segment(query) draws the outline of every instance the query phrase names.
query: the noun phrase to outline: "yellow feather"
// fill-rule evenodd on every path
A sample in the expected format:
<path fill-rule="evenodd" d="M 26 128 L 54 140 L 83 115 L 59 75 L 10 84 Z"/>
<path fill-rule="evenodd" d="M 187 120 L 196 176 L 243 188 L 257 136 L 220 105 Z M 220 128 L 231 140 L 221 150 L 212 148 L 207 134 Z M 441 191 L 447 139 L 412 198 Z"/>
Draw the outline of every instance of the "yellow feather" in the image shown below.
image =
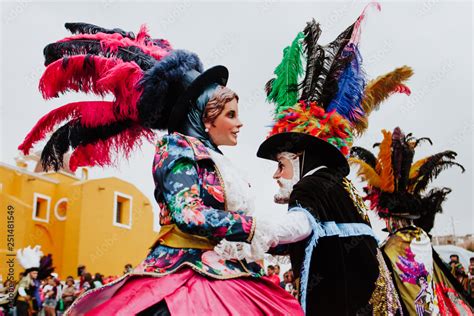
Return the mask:
<path fill-rule="evenodd" d="M 380 188 L 381 184 L 381 180 L 379 175 L 377 173 L 372 167 L 362 160 L 361 159 L 353 158 L 349 158 L 349 163 L 352 165 L 358 165 L 359 167 L 358 171 L 357 172 L 357 176 L 361 177 L 363 181 L 365 181 L 370 185 L 377 188 Z"/>
<path fill-rule="evenodd" d="M 359 136 L 368 128 L 368 117 L 372 111 L 379 109 L 379 105 L 391 95 L 398 86 L 408 80 L 413 74 L 413 69 L 407 66 L 402 66 L 392 71 L 369 82 L 364 91 L 364 97 L 362 101 L 362 106 L 365 114 L 354 126 L 355 131 Z"/>
<path fill-rule="evenodd" d="M 417 177 L 419 172 L 420 167 L 427 161 L 429 157 L 426 157 L 417 161 L 413 164 L 412 165 L 410 169 L 409 178 L 411 180 Z"/>

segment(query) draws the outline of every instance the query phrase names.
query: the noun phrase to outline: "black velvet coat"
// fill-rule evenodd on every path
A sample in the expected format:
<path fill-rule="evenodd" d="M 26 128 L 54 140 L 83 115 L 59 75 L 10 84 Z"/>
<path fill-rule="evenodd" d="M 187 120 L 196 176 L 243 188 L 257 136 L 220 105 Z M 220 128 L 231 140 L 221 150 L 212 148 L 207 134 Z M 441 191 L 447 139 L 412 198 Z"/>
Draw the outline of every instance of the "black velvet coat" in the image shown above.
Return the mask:
<path fill-rule="evenodd" d="M 312 253 L 307 290 L 306 309 L 306 315 L 370 315 L 372 310 L 369 302 L 379 274 L 377 255 L 377 242 L 371 236 L 340 237 L 335 236 L 321 237 Z M 321 169 L 310 175 L 303 178 L 295 185 L 290 198 L 289 207 L 300 206 L 306 209 L 320 222 L 331 221 L 338 223 L 366 223 L 343 183 L 344 178 L 339 176 L 331 169 Z M 291 245 L 289 251 L 295 278 L 300 278 L 307 243 L 309 238 Z"/>

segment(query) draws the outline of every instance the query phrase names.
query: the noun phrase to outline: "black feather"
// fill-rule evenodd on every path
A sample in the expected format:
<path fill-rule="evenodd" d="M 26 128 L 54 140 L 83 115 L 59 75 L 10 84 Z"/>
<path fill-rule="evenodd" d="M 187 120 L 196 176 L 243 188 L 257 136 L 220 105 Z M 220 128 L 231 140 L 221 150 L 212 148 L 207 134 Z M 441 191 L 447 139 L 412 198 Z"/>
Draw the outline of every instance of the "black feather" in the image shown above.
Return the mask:
<path fill-rule="evenodd" d="M 133 124 L 132 120 L 119 121 L 108 125 L 90 128 L 81 125 L 79 119 L 75 119 L 65 124 L 55 131 L 43 149 L 41 156 L 41 159 L 43 170 L 48 170 L 52 169 L 57 171 L 64 166 L 63 158 L 70 148 L 75 148 L 81 145 L 85 145 L 94 143 L 100 140 L 105 140 L 131 127 Z"/>
<path fill-rule="evenodd" d="M 350 155 L 355 158 L 360 159 L 365 162 L 373 168 L 377 167 L 376 166 L 376 157 L 369 151 L 364 148 L 355 146 L 351 148 Z"/>
<path fill-rule="evenodd" d="M 426 141 L 430 143 L 430 145 L 434 145 L 433 144 L 430 138 L 426 137 L 424 137 L 417 139 L 415 142 L 415 147 L 419 145 L 418 144 L 424 141 Z"/>
<path fill-rule="evenodd" d="M 140 121 L 145 127 L 163 130 L 167 128 L 169 119 L 172 109 L 178 98 L 184 91 L 184 87 L 177 83 L 181 82 L 186 73 L 191 70 L 202 72 L 203 68 L 201 62 L 196 54 L 181 50 L 175 50 L 165 57 L 152 68 L 145 73 L 143 78 L 139 84 L 142 89 L 143 87 L 143 92 L 137 106 L 139 113 L 139 117 Z"/>
<path fill-rule="evenodd" d="M 36 277 L 40 280 L 44 280 L 50 276 L 54 271 L 52 256 L 53 255 L 49 254 L 40 258 L 40 265 L 38 271 L 38 277 Z"/>
<path fill-rule="evenodd" d="M 403 153 L 403 147 L 402 142 L 404 138 L 403 133 L 399 127 L 396 127 L 392 134 L 392 165 L 394 177 L 394 183 L 395 183 L 394 187 L 397 192 L 398 190 L 399 180 L 401 176 L 401 169 Z"/>
<path fill-rule="evenodd" d="M 65 24 L 65 28 L 73 34 L 95 34 L 99 33 L 114 34 L 119 34 L 123 36 L 128 38 L 135 39 L 135 36 L 133 32 L 127 32 L 119 28 L 107 29 L 102 27 L 87 23 L 79 22 L 70 22 Z"/>
<path fill-rule="evenodd" d="M 275 78 L 273 78 L 266 82 L 264 89 L 265 89 L 265 92 L 267 96 L 268 97 L 271 92 L 273 88 L 273 83 L 275 80 Z"/>
<path fill-rule="evenodd" d="M 303 44 L 304 46 L 304 51 L 307 57 L 307 62 L 305 76 L 304 80 L 302 82 L 302 91 L 301 100 L 310 100 L 310 96 L 313 89 L 314 77 L 318 63 L 318 54 L 317 50 L 318 48 L 317 43 L 321 34 L 321 29 L 318 23 L 314 19 L 308 23 L 303 32 L 304 32 L 305 36 Z"/>
<path fill-rule="evenodd" d="M 428 184 L 439 175 L 442 171 L 454 166 L 459 166 L 464 173 L 465 169 L 461 164 L 454 161 L 457 154 L 453 151 L 445 151 L 440 153 L 430 156 L 426 162 L 419 168 L 418 176 L 416 179 L 412 179 L 410 183 L 416 183 L 413 192 L 416 194 L 418 194 L 425 190 Z"/>
<path fill-rule="evenodd" d="M 149 69 L 158 61 L 151 56 L 144 53 L 142 49 L 136 46 L 121 47 L 120 46 L 116 52 L 112 52 L 108 50 L 104 50 L 101 45 L 99 40 L 72 40 L 65 42 L 58 42 L 49 44 L 44 48 L 45 66 L 47 66 L 57 60 L 67 56 L 88 54 L 109 57 L 116 57 L 121 59 L 126 62 L 136 62 L 144 71 Z"/>
<path fill-rule="evenodd" d="M 338 36 L 334 41 L 323 47 L 318 45 L 318 49 L 315 57 L 319 60 L 316 65 L 311 91 L 309 98 L 310 101 L 315 101 L 324 108 L 329 105 L 323 93 L 324 88 L 330 76 L 331 70 L 334 65 L 335 60 L 337 59 L 342 51 L 349 41 L 351 36 L 354 25 L 354 23 Z M 326 103 L 323 103 L 323 98 Z"/>
<path fill-rule="evenodd" d="M 430 190 L 431 191 L 421 198 L 421 213 L 419 219 L 414 220 L 414 224 L 418 227 L 422 228 L 425 232 L 429 233 L 434 225 L 435 218 L 437 213 L 442 213 L 442 204 L 446 199 L 447 195 L 452 191 L 448 188 L 444 188 L 440 189 L 437 188 Z"/>
<path fill-rule="evenodd" d="M 410 175 L 410 171 L 411 165 L 413 162 L 413 157 L 415 156 L 415 152 L 408 142 L 405 140 L 402 141 L 402 146 L 401 150 L 402 154 L 402 160 L 400 166 L 400 176 L 398 179 L 398 191 L 402 192 L 406 191 Z"/>

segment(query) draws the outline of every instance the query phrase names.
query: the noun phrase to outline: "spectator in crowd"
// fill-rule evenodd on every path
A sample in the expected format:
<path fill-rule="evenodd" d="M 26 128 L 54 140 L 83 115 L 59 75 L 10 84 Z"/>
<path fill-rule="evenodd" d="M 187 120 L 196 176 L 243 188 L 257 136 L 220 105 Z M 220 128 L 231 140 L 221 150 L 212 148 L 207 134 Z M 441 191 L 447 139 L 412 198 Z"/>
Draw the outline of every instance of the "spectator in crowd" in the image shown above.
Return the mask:
<path fill-rule="evenodd" d="M 273 265 L 269 265 L 267 268 L 267 278 L 272 282 L 278 286 L 280 285 L 280 278 L 275 273 L 275 268 Z"/>
<path fill-rule="evenodd" d="M 126 264 L 124 268 L 124 274 L 126 274 L 132 271 L 133 269 L 133 268 L 131 264 Z"/>
<path fill-rule="evenodd" d="M 66 309 L 72 304 L 76 297 L 76 290 L 74 284 L 74 279 L 71 275 L 66 278 L 66 283 L 62 293 L 62 297 L 64 304 L 64 309 Z"/>
<path fill-rule="evenodd" d="M 44 311 L 46 316 L 54 316 L 56 315 L 57 293 L 57 289 L 56 282 L 54 277 L 50 276 L 47 280 L 47 284 L 43 287 L 42 292 L 44 299 L 43 305 Z"/>
<path fill-rule="evenodd" d="M 284 289 L 296 298 L 298 293 L 296 288 L 296 284 L 295 283 L 292 269 L 291 269 L 284 273 L 284 279 L 283 283 L 285 284 Z"/>
<path fill-rule="evenodd" d="M 469 282 L 469 278 L 464 268 L 461 263 L 457 263 L 457 264 L 453 262 L 451 265 L 452 267 L 451 273 L 453 274 L 462 286 L 466 292 L 467 290 L 468 292 Z"/>
<path fill-rule="evenodd" d="M 276 275 L 281 279 L 280 273 L 281 271 L 280 267 L 277 263 L 275 266 L 274 264 L 275 271 L 275 275 Z"/>
<path fill-rule="evenodd" d="M 82 284 L 80 290 L 81 294 L 93 288 L 94 284 L 93 283 L 92 275 L 91 274 L 86 272 L 85 274 L 84 272 Z"/>
<path fill-rule="evenodd" d="M 93 281 L 93 288 L 97 288 L 101 287 L 104 283 L 102 276 L 100 273 L 96 273 Z"/>
<path fill-rule="evenodd" d="M 449 263 L 451 267 L 454 263 L 455 264 L 459 263 L 459 256 L 455 254 L 451 254 L 450 257 L 450 261 Z"/>
<path fill-rule="evenodd" d="M 80 279 L 80 283 L 79 286 L 81 290 L 83 287 L 84 279 L 84 275 L 87 273 L 86 266 L 81 264 L 81 265 L 78 266 L 77 271 L 77 275 Z"/>

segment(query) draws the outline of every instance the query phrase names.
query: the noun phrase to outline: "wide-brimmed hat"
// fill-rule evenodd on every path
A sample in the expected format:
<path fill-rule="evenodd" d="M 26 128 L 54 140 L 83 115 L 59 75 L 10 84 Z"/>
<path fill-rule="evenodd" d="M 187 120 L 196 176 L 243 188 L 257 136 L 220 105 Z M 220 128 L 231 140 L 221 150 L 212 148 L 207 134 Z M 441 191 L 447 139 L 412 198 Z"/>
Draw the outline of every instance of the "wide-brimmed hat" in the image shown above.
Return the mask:
<path fill-rule="evenodd" d="M 284 132 L 269 137 L 261 144 L 257 152 L 257 157 L 276 161 L 278 153 L 285 152 L 299 153 L 305 151 L 305 159 L 310 159 L 317 156 L 319 160 L 327 167 L 337 170 L 343 176 L 349 175 L 349 166 L 347 161 L 343 154 L 334 146 L 323 140 L 305 133 L 291 132 Z"/>
<path fill-rule="evenodd" d="M 202 73 L 193 69 L 188 72 L 184 75 L 180 87 L 183 89 L 173 108 L 169 120 L 168 132 L 176 131 L 188 113 L 191 106 L 208 87 L 214 84 L 222 86 L 226 86 L 229 75 L 228 69 L 224 66 L 218 65 L 208 69 Z"/>

